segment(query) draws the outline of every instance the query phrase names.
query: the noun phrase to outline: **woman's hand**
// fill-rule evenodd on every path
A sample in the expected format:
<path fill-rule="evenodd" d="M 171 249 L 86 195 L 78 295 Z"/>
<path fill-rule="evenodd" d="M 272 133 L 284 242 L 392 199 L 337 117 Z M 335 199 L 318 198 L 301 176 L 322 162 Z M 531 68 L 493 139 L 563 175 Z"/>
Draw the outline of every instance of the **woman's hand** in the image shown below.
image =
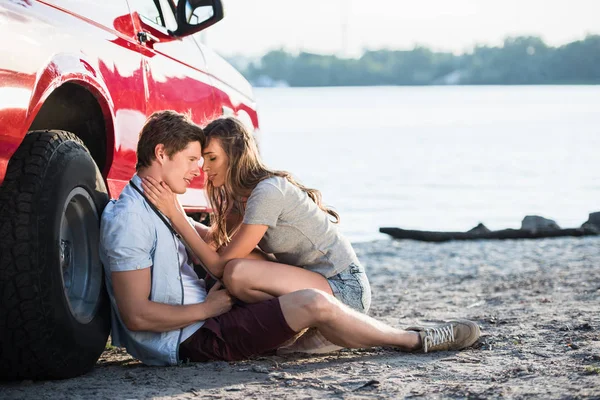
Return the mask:
<path fill-rule="evenodd" d="M 142 185 L 146 198 L 166 216 L 171 220 L 179 213 L 184 213 L 175 194 L 171 190 L 166 183 L 158 181 L 151 177 L 146 177 L 142 179 Z"/>

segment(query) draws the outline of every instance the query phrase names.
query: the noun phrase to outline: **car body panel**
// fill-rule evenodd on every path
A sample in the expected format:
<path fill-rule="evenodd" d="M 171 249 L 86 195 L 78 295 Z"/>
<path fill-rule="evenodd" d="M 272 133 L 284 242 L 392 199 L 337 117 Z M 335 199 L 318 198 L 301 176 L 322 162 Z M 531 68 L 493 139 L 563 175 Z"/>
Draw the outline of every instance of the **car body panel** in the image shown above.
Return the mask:
<path fill-rule="evenodd" d="M 252 129 L 258 129 L 258 120 L 250 86 L 246 80 L 225 61 L 198 41 L 198 34 L 163 42 L 140 43 L 136 37 L 148 23 L 124 0 L 115 0 L 101 3 L 89 0 L 0 0 L 0 37 L 6 38 L 0 46 L 3 55 L 0 59 L 0 183 L 3 179 L 8 162 L 34 121 L 40 109 L 56 88 L 68 82 L 79 85 L 89 91 L 98 101 L 104 120 L 107 147 L 103 173 L 111 197 L 116 198 L 135 171 L 137 138 L 148 115 L 157 110 L 170 109 L 189 114 L 195 122 L 203 125 L 212 119 L 224 114 L 236 115 Z M 208 204 L 204 189 L 206 178 L 203 173 L 180 200 L 188 211 L 206 211 Z"/>

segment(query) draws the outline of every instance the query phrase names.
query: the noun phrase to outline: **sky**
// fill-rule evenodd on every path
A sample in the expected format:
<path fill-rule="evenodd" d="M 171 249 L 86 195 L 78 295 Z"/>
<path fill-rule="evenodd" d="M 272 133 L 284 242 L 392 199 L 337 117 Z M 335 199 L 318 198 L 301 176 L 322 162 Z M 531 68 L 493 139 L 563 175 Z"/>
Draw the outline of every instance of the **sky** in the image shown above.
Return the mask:
<path fill-rule="evenodd" d="M 500 45 L 506 36 L 538 35 L 548 44 L 554 46 L 585 38 L 586 34 L 600 34 L 600 0 L 362 0 L 305 0 L 301 1 L 279 0 L 223 0 L 226 18 L 203 33 L 205 42 L 223 55 L 259 56 L 273 49 L 284 49 L 291 52 L 305 51 L 323 54 L 334 54 L 344 57 L 357 57 L 366 49 L 411 49 L 416 45 L 423 45 L 435 50 L 461 53 L 470 49 L 476 44 Z"/>

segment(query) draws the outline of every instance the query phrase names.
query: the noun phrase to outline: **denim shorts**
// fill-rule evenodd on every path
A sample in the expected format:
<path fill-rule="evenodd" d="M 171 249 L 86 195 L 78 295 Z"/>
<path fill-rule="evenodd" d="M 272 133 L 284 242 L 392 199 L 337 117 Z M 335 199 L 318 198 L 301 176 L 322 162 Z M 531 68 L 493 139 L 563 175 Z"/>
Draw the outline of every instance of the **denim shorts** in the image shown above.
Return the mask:
<path fill-rule="evenodd" d="M 363 266 L 352 263 L 347 269 L 329 278 L 328 282 L 332 289 L 333 294 L 337 299 L 351 308 L 366 314 L 370 308 L 371 300 L 371 290 L 370 285 Z"/>

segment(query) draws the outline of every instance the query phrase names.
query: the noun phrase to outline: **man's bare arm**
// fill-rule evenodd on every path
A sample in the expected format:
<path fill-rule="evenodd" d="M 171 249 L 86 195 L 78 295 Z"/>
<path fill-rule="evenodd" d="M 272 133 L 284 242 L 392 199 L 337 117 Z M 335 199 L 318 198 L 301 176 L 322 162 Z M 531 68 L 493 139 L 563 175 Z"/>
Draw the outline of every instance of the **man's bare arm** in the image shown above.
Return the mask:
<path fill-rule="evenodd" d="M 150 267 L 140 270 L 113 272 L 111 274 L 116 302 L 122 319 L 128 329 L 134 331 L 165 332 L 182 328 L 196 322 L 220 315 L 230 310 L 232 306 L 232 298 L 226 290 L 219 290 L 219 285 L 215 285 L 209 292 L 205 302 L 197 304 L 185 305 L 172 305 L 154 302 L 149 300 L 151 284 L 151 276 Z"/>

